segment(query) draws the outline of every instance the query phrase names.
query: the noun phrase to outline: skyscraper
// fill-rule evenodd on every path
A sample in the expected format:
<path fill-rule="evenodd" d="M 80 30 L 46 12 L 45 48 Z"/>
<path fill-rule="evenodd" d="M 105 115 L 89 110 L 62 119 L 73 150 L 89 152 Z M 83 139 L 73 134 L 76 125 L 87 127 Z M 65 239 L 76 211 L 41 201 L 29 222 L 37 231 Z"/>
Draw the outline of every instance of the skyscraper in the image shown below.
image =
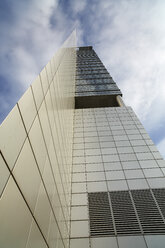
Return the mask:
<path fill-rule="evenodd" d="M 165 241 L 165 163 L 158 151 L 131 108 L 124 105 L 121 92 L 91 46 L 75 48 L 75 33 L 73 33 L 58 52 L 47 65 L 11 112 L 2 125 L 0 131 L 1 164 L 0 199 L 0 247 L 21 247 L 31 248 L 49 247 L 94 248 L 122 248 L 137 247 L 147 248 L 164 247 Z"/>

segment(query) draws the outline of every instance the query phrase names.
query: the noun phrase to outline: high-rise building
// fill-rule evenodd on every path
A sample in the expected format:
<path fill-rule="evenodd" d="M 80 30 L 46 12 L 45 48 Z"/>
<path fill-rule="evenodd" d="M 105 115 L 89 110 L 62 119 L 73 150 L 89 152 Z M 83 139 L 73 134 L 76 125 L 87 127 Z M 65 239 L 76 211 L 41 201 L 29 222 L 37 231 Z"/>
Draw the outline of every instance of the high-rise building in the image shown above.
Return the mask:
<path fill-rule="evenodd" d="M 0 130 L 0 232 L 0 247 L 7 248 L 53 248 L 101 248 L 164 248 L 165 244 L 165 162 L 131 108 L 124 105 L 121 92 L 91 46 L 76 48 L 75 39 L 75 33 L 73 33 L 58 52 L 45 67 L 2 124 Z"/>

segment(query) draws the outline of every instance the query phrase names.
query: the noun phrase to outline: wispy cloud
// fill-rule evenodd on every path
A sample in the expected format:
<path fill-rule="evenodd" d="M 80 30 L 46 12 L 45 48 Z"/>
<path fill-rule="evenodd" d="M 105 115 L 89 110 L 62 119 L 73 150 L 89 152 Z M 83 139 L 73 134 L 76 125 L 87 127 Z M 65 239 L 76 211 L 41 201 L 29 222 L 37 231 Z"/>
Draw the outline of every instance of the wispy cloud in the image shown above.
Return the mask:
<path fill-rule="evenodd" d="M 87 6 L 87 0 L 79 1 L 75 0 L 71 0 L 73 1 L 70 1 L 70 5 L 74 14 L 78 14 L 84 10 L 85 10 L 85 9 Z"/>
<path fill-rule="evenodd" d="M 89 35 L 88 39 L 93 45 L 94 43 L 97 51 L 121 89 L 126 103 L 132 106 L 151 135 L 157 143 L 163 138 L 162 131 L 160 135 L 159 129 L 165 126 L 165 109 L 162 107 L 165 106 L 165 87 L 164 83 L 165 73 L 164 69 L 165 65 L 165 14 L 164 16 L 165 5 L 165 1 L 103 1 L 95 2 L 90 11 L 97 14 L 90 15 L 88 22 L 88 26 L 92 31 Z"/>
<path fill-rule="evenodd" d="M 161 141 L 158 145 L 159 146 L 157 146 L 162 156 L 165 158 L 165 138 L 162 140 Z"/>
<path fill-rule="evenodd" d="M 43 67 L 53 55 L 57 49 L 66 38 L 66 33 L 71 32 L 74 24 L 74 22 L 71 17 L 68 21 L 66 16 L 63 14 L 63 10 L 59 8 L 59 4 L 57 0 L 38 1 L 36 0 L 25 1 L 21 0 L 14 2 L 8 1 L 1 1 L 1 8 L 2 16 L 0 13 L 0 35 L 1 39 L 0 54 L 1 65 L 0 72 L 1 79 L 6 79 L 0 81 L 0 120 L 2 121 L 7 114 L 15 104 L 26 89 Z M 10 90 L 9 92 L 3 90 L 5 83 Z M 55 22 L 51 23 L 54 18 Z M 2 13 L 9 13 L 5 15 Z"/>
<path fill-rule="evenodd" d="M 165 127 L 165 86 L 164 82 L 165 76 L 165 17 L 164 13 L 165 9 L 165 1 L 161 0 L 146 0 L 142 1 L 128 0 L 109 1 L 105 0 L 86 0 L 82 1 L 78 0 L 63 1 L 53 0 L 28 0 L 7 1 L 2 0 L 0 3 L 2 12 L 0 15 L 0 35 L 1 39 L 0 54 L 1 63 L 0 76 L 1 89 L 0 100 L 2 119 L 4 118 L 4 112 L 7 114 L 23 92 L 33 80 L 40 70 L 44 66 L 74 27 L 78 27 L 78 35 L 79 45 L 93 45 L 96 51 L 108 69 L 122 91 L 126 104 L 131 105 L 156 143 L 161 147 L 164 147 Z"/>

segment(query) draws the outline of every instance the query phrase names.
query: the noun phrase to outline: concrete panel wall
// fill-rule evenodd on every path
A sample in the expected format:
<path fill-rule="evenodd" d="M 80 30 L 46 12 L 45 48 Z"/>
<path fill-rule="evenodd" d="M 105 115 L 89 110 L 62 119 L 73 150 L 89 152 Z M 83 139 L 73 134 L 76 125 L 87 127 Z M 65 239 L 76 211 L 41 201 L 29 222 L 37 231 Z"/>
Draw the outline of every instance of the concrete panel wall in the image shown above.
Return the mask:
<path fill-rule="evenodd" d="M 73 158 L 72 189 L 71 224 L 71 241 L 70 239 L 71 248 L 81 247 L 92 248 L 104 247 L 105 248 L 111 247 L 120 248 L 139 247 L 150 248 L 154 247 L 152 243 L 157 244 L 155 247 L 164 247 L 165 237 L 162 231 L 162 236 L 158 235 L 143 235 L 135 236 L 136 232 L 129 236 L 122 236 L 113 234 L 112 231 L 109 235 L 105 232 L 111 228 L 109 226 L 105 231 L 100 237 L 95 233 L 92 237 L 92 232 L 90 215 L 92 211 L 98 210 L 97 206 L 92 210 L 90 210 L 89 198 L 89 194 L 99 193 L 102 194 L 109 192 L 121 192 L 121 196 L 126 191 L 136 190 L 165 189 L 165 162 L 137 117 L 130 107 L 107 107 L 101 108 L 76 109 L 74 119 L 74 135 Z M 102 222 L 100 215 L 104 210 L 105 203 L 101 202 L 97 199 L 95 203 L 100 204 L 100 213 L 96 212 L 95 224 L 98 220 L 98 227 L 106 225 L 108 217 Z M 125 217 L 125 230 L 128 224 Z M 151 234 L 155 231 L 151 229 Z"/>
<path fill-rule="evenodd" d="M 75 73 L 76 58 L 75 49 L 66 47 L 75 47 L 75 32 L 68 39 L 63 46 L 45 67 L 2 124 L 0 130 L 0 224 L 0 247 L 7 248 L 19 248 L 64 247 L 68 247 L 70 211 L 71 183 L 72 148 L 74 103 Z"/>

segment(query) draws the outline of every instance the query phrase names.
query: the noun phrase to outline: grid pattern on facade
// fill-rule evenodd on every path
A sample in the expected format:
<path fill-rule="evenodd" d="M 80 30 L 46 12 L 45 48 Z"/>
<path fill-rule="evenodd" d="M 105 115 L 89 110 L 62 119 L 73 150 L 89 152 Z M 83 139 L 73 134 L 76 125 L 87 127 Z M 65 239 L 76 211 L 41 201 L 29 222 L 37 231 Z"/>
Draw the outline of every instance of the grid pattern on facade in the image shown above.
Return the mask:
<path fill-rule="evenodd" d="M 121 95 L 121 93 L 115 82 L 113 80 L 93 49 L 92 48 L 87 50 L 82 48 L 82 49 L 77 50 L 77 59 L 76 80 L 76 91 L 75 95 L 76 97 L 89 96 L 110 95 Z"/>
<path fill-rule="evenodd" d="M 71 248 L 80 247 L 94 248 L 107 247 L 123 248 L 133 247 L 154 248 L 159 244 L 159 248 L 164 246 L 165 235 L 164 234 L 164 219 L 163 214 L 164 202 L 161 197 L 163 193 L 157 192 L 157 195 L 148 189 L 155 188 L 165 188 L 165 162 L 140 122 L 130 107 L 120 107 L 115 97 L 121 93 L 94 51 L 92 47 L 84 48 L 77 49 L 76 83 L 75 108 L 80 109 L 75 111 L 73 155 L 72 192 L 71 221 Z M 138 201 L 134 201 L 132 191 L 140 191 L 142 195 L 145 189 L 147 189 L 146 202 Z M 153 221 L 148 218 L 152 207 L 154 211 Z M 147 199 L 151 205 L 148 212 L 145 211 Z M 158 221 L 158 226 L 155 222 L 156 218 Z M 161 228 L 156 228 L 161 224 Z M 105 215 L 108 216 L 105 221 Z M 159 199 L 155 202 L 156 197 Z"/>
<path fill-rule="evenodd" d="M 68 247 L 69 239 L 70 217 L 71 179 L 72 153 L 73 126 L 74 104 L 74 84 L 76 57 L 76 53 L 74 48 L 61 48 L 41 72 L 16 105 L 1 125 L 0 130 L 0 224 L 0 247 L 24 248 L 37 247 Z M 65 43 L 65 46 L 69 45 L 74 46 L 75 32 Z"/>
<path fill-rule="evenodd" d="M 126 235 L 149 234 L 161 234 L 165 233 L 165 221 L 159 208 L 160 207 L 158 202 L 156 202 L 152 195 L 152 191 L 148 190 L 134 190 L 130 191 L 121 191 L 109 192 L 109 199 L 107 192 L 93 193 L 88 193 L 89 205 L 90 233 L 91 237 L 98 236 L 113 236 L 116 228 L 116 235 Z M 114 225 L 113 227 L 113 222 L 111 216 L 113 216 Z M 163 196 L 165 198 L 165 188 Z M 110 207 L 112 203 L 112 208 Z"/>
<path fill-rule="evenodd" d="M 93 185 L 98 185 L 100 191 L 104 191 L 107 187 L 109 191 L 117 190 L 138 189 L 146 189 L 150 187 L 155 188 L 165 188 L 165 182 L 164 174 L 165 170 L 165 162 L 158 151 L 143 127 L 135 115 L 130 107 L 125 107 L 121 108 L 104 108 L 76 110 L 74 126 L 74 139 L 73 162 L 73 185 L 79 182 L 87 184 L 87 189 L 97 191 L 96 186 Z"/>
<path fill-rule="evenodd" d="M 72 174 L 72 198 L 71 217 L 77 215 L 77 219 L 75 218 L 71 220 L 71 242 L 71 248 L 75 248 L 72 241 L 78 242 L 78 244 L 83 244 L 83 240 L 90 243 L 85 246 L 92 248 L 98 247 L 99 242 L 111 242 L 115 239 L 116 247 L 134 247 L 135 242 L 137 247 L 153 248 L 153 242 L 158 242 L 164 246 L 164 238 L 165 234 L 157 232 L 153 233 L 145 233 L 142 228 L 134 202 L 131 208 L 133 215 L 132 219 L 127 219 L 127 223 L 134 223 L 132 235 L 130 227 L 130 235 L 124 231 L 124 227 L 119 224 L 123 222 L 122 214 L 120 220 L 116 219 L 116 225 L 113 220 L 115 236 L 91 236 L 90 229 L 90 223 L 87 199 L 88 194 L 102 192 L 116 192 L 120 191 L 120 195 L 126 191 L 154 188 L 165 189 L 165 162 L 137 117 L 130 107 L 107 107 L 101 108 L 76 109 L 74 119 L 73 169 Z M 109 208 L 112 210 L 112 200 Z M 163 209 L 163 200 L 160 199 L 162 204 Z M 114 212 L 111 217 L 114 218 Z M 133 197 L 130 195 L 132 202 Z M 158 210 L 160 209 L 161 205 L 159 205 Z M 124 246 L 123 242 L 128 245 Z M 138 221 L 138 229 L 136 227 Z M 152 196 L 155 198 L 152 191 Z M 123 200 L 121 197 L 121 204 Z M 83 225 L 84 229 L 81 228 Z M 134 208 L 135 212 L 132 210 Z"/>
<path fill-rule="evenodd" d="M 77 49 L 77 66 L 76 66 L 75 32 L 45 67 L 14 108 L 1 126 L 0 133 L 0 172 L 1 176 L 0 187 L 0 247 L 24 248 L 41 247 L 72 248 L 97 248 L 104 247 L 123 248 L 127 247 L 154 248 L 159 244 L 159 248 L 164 248 L 165 238 L 164 228 L 165 208 L 165 162 L 162 158 L 133 111 L 128 107 L 112 108 L 119 105 L 115 103 L 116 95 L 122 94 L 94 51 L 91 47 Z M 89 103 L 86 108 L 74 112 L 75 100 L 83 98 Z M 77 67 L 76 99 L 75 96 L 75 67 Z M 74 132 L 74 141 L 73 143 L 73 119 L 75 115 Z M 73 167 L 72 164 L 72 142 L 73 144 Z M 89 98 L 93 99 L 91 108 Z M 81 102 L 84 108 L 84 100 Z M 98 109 L 99 106 L 106 107 Z"/>

